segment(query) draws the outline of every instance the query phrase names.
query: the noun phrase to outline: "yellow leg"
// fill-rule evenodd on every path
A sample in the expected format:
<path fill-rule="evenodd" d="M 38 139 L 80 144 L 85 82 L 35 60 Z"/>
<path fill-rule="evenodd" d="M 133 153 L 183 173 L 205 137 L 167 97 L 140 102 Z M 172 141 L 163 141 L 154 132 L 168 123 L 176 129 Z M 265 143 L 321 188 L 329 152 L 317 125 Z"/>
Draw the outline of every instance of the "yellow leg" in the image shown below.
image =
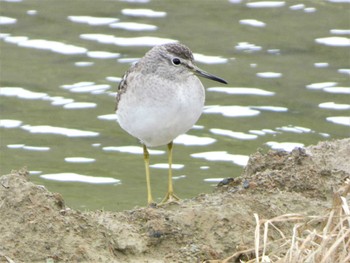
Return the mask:
<path fill-rule="evenodd" d="M 144 159 L 146 175 L 147 191 L 147 197 L 148 205 L 152 205 L 154 203 L 153 200 L 151 190 L 150 178 L 149 163 L 149 153 L 146 146 L 144 145 L 143 144 L 143 149 Z"/>
<path fill-rule="evenodd" d="M 174 193 L 172 181 L 172 154 L 173 142 L 171 142 L 167 145 L 168 149 L 168 162 L 169 166 L 168 175 L 168 191 L 165 197 L 162 201 L 161 203 L 171 202 L 172 201 L 176 200 L 180 200 Z"/>

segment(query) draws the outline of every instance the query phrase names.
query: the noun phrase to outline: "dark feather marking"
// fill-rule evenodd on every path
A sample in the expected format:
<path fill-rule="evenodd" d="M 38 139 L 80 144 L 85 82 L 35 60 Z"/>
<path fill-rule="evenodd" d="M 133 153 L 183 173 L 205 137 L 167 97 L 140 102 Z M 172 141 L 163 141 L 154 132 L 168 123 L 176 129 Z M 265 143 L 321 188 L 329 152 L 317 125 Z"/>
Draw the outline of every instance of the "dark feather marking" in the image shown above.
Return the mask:
<path fill-rule="evenodd" d="M 177 57 L 192 61 L 194 60 L 193 54 L 192 53 L 190 49 L 184 45 L 177 43 L 171 43 L 169 44 L 165 44 L 164 46 L 169 53 L 171 53 Z"/>
<path fill-rule="evenodd" d="M 127 86 L 127 78 L 133 67 L 132 67 L 127 70 L 118 86 L 117 91 L 116 100 L 115 111 L 117 111 L 119 102 L 122 94 L 126 92 Z"/>

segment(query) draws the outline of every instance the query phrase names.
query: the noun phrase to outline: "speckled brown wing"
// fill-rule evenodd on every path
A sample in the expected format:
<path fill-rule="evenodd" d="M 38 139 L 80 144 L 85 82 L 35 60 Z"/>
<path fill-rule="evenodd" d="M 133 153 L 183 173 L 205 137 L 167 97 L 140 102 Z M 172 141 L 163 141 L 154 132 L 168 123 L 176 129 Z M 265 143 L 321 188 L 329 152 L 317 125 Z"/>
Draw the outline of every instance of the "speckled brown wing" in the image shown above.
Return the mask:
<path fill-rule="evenodd" d="M 133 66 L 128 69 L 130 70 L 127 70 L 123 76 L 123 77 L 120 83 L 119 84 L 117 91 L 116 100 L 115 111 L 119 110 L 118 109 L 118 105 L 121 98 L 121 95 L 126 92 L 127 86 L 127 79 L 129 74 L 134 66 Z"/>

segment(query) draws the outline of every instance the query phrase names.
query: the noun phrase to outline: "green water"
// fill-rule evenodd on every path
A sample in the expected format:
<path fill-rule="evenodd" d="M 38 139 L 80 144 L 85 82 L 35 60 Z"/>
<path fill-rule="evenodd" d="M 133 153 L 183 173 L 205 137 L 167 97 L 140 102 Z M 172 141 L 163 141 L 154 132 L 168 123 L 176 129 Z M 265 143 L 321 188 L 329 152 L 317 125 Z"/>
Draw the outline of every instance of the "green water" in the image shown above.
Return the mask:
<path fill-rule="evenodd" d="M 333 36 L 349 38 L 349 35 L 335 35 L 329 32 L 333 29 L 350 29 L 349 4 L 324 1 L 289 1 L 281 8 L 248 8 L 245 2 L 233 4 L 228 1 L 163 1 L 157 0 L 146 3 L 132 3 L 121 1 L 41 1 L 27 0 L 18 2 L 0 1 L 0 15 L 17 19 L 16 23 L 1 26 L 1 32 L 16 36 L 56 41 L 86 48 L 90 51 L 104 51 L 122 54 L 120 58 L 139 58 L 151 47 L 143 46 L 120 46 L 81 39 L 80 34 L 103 34 L 125 37 L 151 36 L 175 39 L 187 45 L 196 53 L 227 58 L 227 63 L 217 64 L 197 63 L 202 68 L 229 81 L 228 87 L 250 87 L 275 92 L 275 96 L 235 95 L 207 91 L 206 105 L 271 106 L 288 108 L 287 112 L 262 111 L 258 116 L 233 118 L 215 114 L 203 114 L 198 124 L 205 128 L 189 130 L 189 134 L 201 137 L 210 137 L 216 139 L 216 143 L 204 146 L 174 145 L 174 163 L 186 165 L 183 169 L 174 171 L 174 176 L 186 175 L 186 177 L 175 181 L 175 190 L 180 197 L 189 198 L 204 192 L 211 192 L 214 185 L 203 181 L 207 178 L 225 178 L 239 175 L 243 168 L 230 162 L 191 158 L 192 153 L 215 151 L 226 151 L 231 154 L 249 155 L 259 148 L 268 149 L 265 143 L 269 141 L 302 143 L 306 145 L 314 144 L 321 140 L 349 137 L 350 127 L 325 121 L 329 116 L 350 116 L 350 109 L 340 110 L 318 108 L 319 103 L 330 102 L 349 105 L 350 94 L 332 93 L 305 88 L 311 83 L 336 82 L 338 87 L 350 87 L 349 74 L 340 73 L 338 69 L 350 69 L 349 47 L 323 45 L 316 43 L 315 39 Z M 121 77 L 130 65 L 114 59 L 91 59 L 85 54 L 65 55 L 45 50 L 22 47 L 0 39 L 1 78 L 0 83 L 2 87 L 21 87 L 30 91 L 71 98 L 78 102 L 94 102 L 98 107 L 71 110 L 58 106 L 52 106 L 48 101 L 37 99 L 33 100 L 1 96 L 1 119 L 21 120 L 23 124 L 52 126 L 98 132 L 98 137 L 69 137 L 51 134 L 33 134 L 21 128 L 1 128 L 1 174 L 26 166 L 31 171 L 41 171 L 42 174 L 72 172 L 96 177 L 111 177 L 121 180 L 121 184 L 109 185 L 51 181 L 42 179 L 39 174 L 30 175 L 33 182 L 44 185 L 51 191 L 61 193 L 70 207 L 81 209 L 96 209 L 119 210 L 146 205 L 146 191 L 142 155 L 104 151 L 102 147 L 138 145 L 137 140 L 124 133 L 115 121 L 98 120 L 99 115 L 114 114 L 114 97 L 107 94 L 116 90 L 118 84 L 105 79 L 110 76 Z M 159 28 L 155 31 L 134 31 L 111 28 L 107 25 L 93 26 L 68 21 L 67 16 L 117 17 L 122 22 L 131 22 L 151 24 Z M 216 128 L 246 133 L 250 130 L 273 129 L 289 125 L 309 128 L 313 132 L 299 133 L 280 131 L 276 134 L 267 134 L 254 140 L 240 140 L 211 133 L 209 129 Z M 112 85 L 107 93 L 98 94 L 70 92 L 60 86 L 83 81 Z M 162 198 L 166 190 L 167 171 L 162 169 L 151 169 L 153 191 L 158 201 Z M 143 8 L 166 12 L 166 17 L 135 17 L 123 15 L 121 10 Z M 50 147 L 50 151 L 36 151 L 8 148 L 15 143 L 33 146 Z M 241 42 L 247 42 L 263 47 L 260 51 L 241 51 L 234 48 Z M 64 158 L 77 156 L 97 159 L 94 163 L 66 163 Z M 241 19 L 255 19 L 267 23 L 263 28 L 240 24 Z M 255 75 L 259 72 L 282 72 L 282 78 L 260 78 Z M 151 155 L 151 163 L 166 163 L 168 158 L 164 155 Z M 95 62 L 91 67 L 77 67 L 74 63 L 82 61 Z M 206 87 L 218 87 L 218 83 L 202 80 Z M 295 11 L 289 7 L 302 3 L 306 7 Z M 315 67 L 314 63 L 328 63 L 327 67 Z M 35 15 L 28 14 L 28 10 L 37 10 Z M 312 12 L 308 11 L 309 6 L 316 9 Z M 207 165 L 210 169 L 199 169 Z"/>

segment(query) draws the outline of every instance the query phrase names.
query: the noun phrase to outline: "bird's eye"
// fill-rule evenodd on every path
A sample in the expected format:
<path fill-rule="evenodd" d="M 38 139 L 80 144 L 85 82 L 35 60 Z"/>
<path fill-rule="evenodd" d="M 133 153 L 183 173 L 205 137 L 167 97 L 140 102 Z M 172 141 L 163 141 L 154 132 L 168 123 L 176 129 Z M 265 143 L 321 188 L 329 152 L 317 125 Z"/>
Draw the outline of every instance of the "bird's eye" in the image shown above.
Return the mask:
<path fill-rule="evenodd" d="M 178 58 L 176 57 L 172 59 L 172 63 L 175 65 L 180 65 L 181 64 L 181 60 Z"/>

